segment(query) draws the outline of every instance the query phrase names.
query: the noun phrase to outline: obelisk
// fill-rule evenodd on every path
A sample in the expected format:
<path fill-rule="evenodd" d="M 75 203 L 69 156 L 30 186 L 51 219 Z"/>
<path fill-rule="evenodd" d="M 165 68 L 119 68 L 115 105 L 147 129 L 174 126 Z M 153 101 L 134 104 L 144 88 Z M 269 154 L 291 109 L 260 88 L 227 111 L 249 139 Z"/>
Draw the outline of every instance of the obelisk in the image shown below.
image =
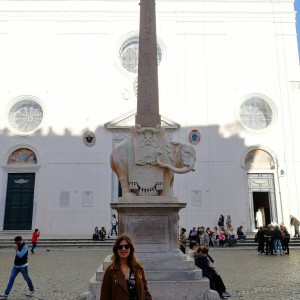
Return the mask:
<path fill-rule="evenodd" d="M 157 46 L 156 23 L 155 0 L 140 0 L 140 18 L 139 41 L 138 77 L 137 113 L 136 118 L 136 123 L 142 127 L 149 127 L 156 128 L 156 126 L 161 124 L 161 119 L 159 113 L 159 102 L 157 60 Z"/>
<path fill-rule="evenodd" d="M 202 278 L 202 271 L 195 267 L 195 261 L 182 253 L 179 249 L 178 241 L 179 233 L 178 214 L 180 210 L 186 207 L 186 203 L 181 203 L 173 194 L 174 173 L 186 173 L 193 170 L 196 158 L 195 151 L 192 146 L 182 144 L 165 139 L 159 112 L 156 23 L 155 0 L 140 0 L 140 20 L 137 110 L 135 126 L 131 128 L 131 137 L 118 144 L 111 154 L 111 163 L 112 169 L 117 175 L 122 187 L 123 196 L 118 198 L 118 202 L 114 202 L 109 205 L 118 212 L 119 224 L 119 233 L 128 233 L 135 243 L 138 258 L 142 261 L 153 300 L 182 300 L 191 299 L 196 300 L 209 299 L 209 280 Z M 110 254 L 103 262 L 90 282 L 90 293 L 95 295 L 96 300 L 100 300 L 100 290 L 104 272 L 111 259 Z M 183 160 L 189 158 L 187 162 L 178 161 L 179 167 L 172 165 L 177 158 L 172 157 L 173 153 L 179 154 L 184 151 Z"/>

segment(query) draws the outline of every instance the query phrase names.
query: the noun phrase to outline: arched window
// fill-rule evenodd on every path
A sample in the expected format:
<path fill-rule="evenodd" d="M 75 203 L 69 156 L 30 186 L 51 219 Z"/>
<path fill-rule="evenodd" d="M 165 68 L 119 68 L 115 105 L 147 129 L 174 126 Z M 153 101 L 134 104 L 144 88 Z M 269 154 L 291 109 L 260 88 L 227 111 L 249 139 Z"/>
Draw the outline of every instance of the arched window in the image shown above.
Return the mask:
<path fill-rule="evenodd" d="M 20 148 L 16 150 L 9 156 L 7 164 L 12 165 L 36 165 L 37 163 L 37 159 L 35 153 L 31 150 L 27 148 Z"/>
<path fill-rule="evenodd" d="M 275 167 L 275 165 L 274 160 L 270 154 L 263 150 L 259 149 L 255 149 L 255 150 L 250 151 L 247 155 L 245 159 L 245 165 L 247 169 L 274 169 Z"/>

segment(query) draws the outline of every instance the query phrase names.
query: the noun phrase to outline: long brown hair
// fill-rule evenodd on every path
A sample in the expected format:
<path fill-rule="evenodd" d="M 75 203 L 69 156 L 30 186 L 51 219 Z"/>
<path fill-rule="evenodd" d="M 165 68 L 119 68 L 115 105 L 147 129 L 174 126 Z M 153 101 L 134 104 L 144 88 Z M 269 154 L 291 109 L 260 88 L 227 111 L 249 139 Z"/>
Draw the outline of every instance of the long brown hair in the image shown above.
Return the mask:
<path fill-rule="evenodd" d="M 131 238 L 128 234 L 124 233 L 117 238 L 113 247 L 113 255 L 111 259 L 111 265 L 116 265 L 119 263 L 120 259 L 120 258 L 118 254 L 118 247 L 121 242 L 125 240 L 128 243 L 130 247 L 130 253 L 127 259 L 128 259 L 128 265 L 131 269 L 132 268 L 136 267 L 139 263 L 136 257 L 135 252 L 135 246 L 134 248 L 133 242 Z"/>

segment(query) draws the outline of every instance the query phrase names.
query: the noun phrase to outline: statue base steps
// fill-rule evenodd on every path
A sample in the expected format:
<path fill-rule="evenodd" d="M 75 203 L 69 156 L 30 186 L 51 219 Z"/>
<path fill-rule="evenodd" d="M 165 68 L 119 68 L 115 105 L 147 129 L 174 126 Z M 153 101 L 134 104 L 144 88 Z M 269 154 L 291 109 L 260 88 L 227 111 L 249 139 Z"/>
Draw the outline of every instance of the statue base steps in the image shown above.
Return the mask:
<path fill-rule="evenodd" d="M 196 300 L 211 299 L 206 297 L 209 287 L 209 280 L 202 277 L 202 271 L 196 267 L 193 260 L 189 257 L 182 254 L 180 260 L 170 260 L 165 261 L 159 260 L 155 261 L 145 260 L 141 259 L 145 271 L 149 289 L 154 300 L 186 300 L 191 299 Z M 106 257 L 106 258 L 91 279 L 89 285 L 91 290 L 96 297 L 95 300 L 100 300 L 100 293 L 102 281 L 104 275 L 104 271 L 111 259 L 111 255 Z M 186 259 L 182 259 L 183 256 Z M 139 254 L 138 257 L 140 259 Z"/>
<path fill-rule="evenodd" d="M 202 277 L 202 270 L 196 267 L 194 260 L 180 251 L 178 241 L 179 233 L 178 214 L 179 210 L 185 207 L 187 203 L 180 203 L 176 197 L 168 196 L 159 197 L 155 196 L 129 196 L 120 198 L 117 203 L 111 203 L 111 207 L 118 211 L 119 227 L 119 233 L 128 233 L 132 238 L 135 245 L 137 258 L 140 260 L 144 268 L 150 292 L 154 300 L 189 300 L 220 299 L 218 293 L 210 290 L 209 280 Z M 89 286 L 94 295 L 96 300 L 100 300 L 100 291 L 105 269 L 109 264 L 111 260 L 111 255 L 107 256 L 90 281 Z"/>

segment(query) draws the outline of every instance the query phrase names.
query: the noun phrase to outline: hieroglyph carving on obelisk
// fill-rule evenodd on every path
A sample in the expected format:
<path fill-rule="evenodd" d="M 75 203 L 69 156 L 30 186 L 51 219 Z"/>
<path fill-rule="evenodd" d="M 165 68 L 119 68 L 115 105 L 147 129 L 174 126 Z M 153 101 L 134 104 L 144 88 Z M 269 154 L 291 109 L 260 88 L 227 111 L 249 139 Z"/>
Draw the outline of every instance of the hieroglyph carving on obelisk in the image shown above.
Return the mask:
<path fill-rule="evenodd" d="M 155 0 L 140 0 L 140 15 L 139 48 L 138 71 L 138 85 L 137 106 L 136 125 L 143 127 L 150 127 L 155 128 L 162 123 L 159 113 L 158 77 L 157 64 L 157 46 L 156 23 Z"/>

